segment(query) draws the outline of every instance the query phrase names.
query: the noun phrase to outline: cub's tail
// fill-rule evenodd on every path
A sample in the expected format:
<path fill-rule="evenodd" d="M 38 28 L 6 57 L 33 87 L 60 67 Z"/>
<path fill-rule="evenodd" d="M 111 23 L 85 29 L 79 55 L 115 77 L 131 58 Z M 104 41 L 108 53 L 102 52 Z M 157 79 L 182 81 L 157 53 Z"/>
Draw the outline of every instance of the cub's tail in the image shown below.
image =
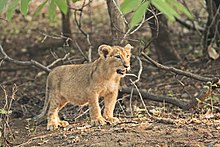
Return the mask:
<path fill-rule="evenodd" d="M 43 121 L 46 117 L 46 114 L 48 110 L 49 106 L 49 88 L 47 83 L 46 88 L 45 97 L 44 104 L 43 108 L 40 114 L 32 118 L 34 121 L 39 123 Z"/>

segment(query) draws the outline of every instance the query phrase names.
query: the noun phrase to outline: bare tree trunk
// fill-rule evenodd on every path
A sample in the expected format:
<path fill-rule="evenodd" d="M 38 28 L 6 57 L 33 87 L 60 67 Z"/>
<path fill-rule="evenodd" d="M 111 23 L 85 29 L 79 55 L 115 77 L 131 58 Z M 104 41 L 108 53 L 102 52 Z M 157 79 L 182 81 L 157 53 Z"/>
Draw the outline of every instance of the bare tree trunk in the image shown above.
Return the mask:
<path fill-rule="evenodd" d="M 204 55 L 207 55 L 207 51 L 208 47 L 211 43 L 215 42 L 219 49 L 220 45 L 220 1 L 218 0 L 206 0 L 206 4 L 208 13 L 208 18 L 205 31 L 204 32 L 204 39 L 203 41 L 204 49 L 203 51 Z M 220 49 L 219 50 L 220 52 Z"/>
<path fill-rule="evenodd" d="M 152 36 L 154 40 L 153 39 L 153 43 L 155 47 L 159 61 L 160 63 L 164 63 L 177 62 L 181 60 L 180 56 L 178 54 L 172 45 L 170 39 L 168 30 L 167 18 L 163 15 L 159 15 L 157 19 L 159 24 L 157 24 L 156 19 L 150 19 L 149 24 L 151 28 Z M 159 25 L 159 27 L 157 30 L 157 25 Z M 149 17 L 149 14 L 146 15 Z"/>
<path fill-rule="evenodd" d="M 115 45 L 119 45 L 123 37 L 123 33 L 125 32 L 126 26 L 123 19 L 123 15 L 121 15 L 118 9 L 119 7 L 119 0 L 106 0 L 108 8 L 108 12 L 110 17 L 111 24 L 112 36 L 112 44 Z"/>
<path fill-rule="evenodd" d="M 65 14 L 61 12 L 62 16 L 62 30 L 63 36 L 67 37 L 64 39 L 65 42 L 71 46 L 72 44 L 70 43 L 72 43 L 70 39 L 73 39 L 72 38 L 71 28 L 70 17 L 71 15 L 69 7 L 69 1 L 67 1 L 68 3 L 68 10 L 66 16 Z M 67 39 L 68 37 L 69 39 Z"/>

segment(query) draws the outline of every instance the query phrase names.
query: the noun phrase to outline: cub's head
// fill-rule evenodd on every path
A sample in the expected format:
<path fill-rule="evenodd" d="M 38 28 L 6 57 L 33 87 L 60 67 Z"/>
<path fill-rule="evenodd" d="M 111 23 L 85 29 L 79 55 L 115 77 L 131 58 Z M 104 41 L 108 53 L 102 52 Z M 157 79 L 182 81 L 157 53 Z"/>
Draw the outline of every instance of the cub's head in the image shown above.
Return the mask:
<path fill-rule="evenodd" d="M 115 71 L 118 75 L 125 76 L 126 73 L 129 69 L 130 71 L 130 64 L 131 50 L 133 47 L 129 44 L 127 44 L 127 45 L 123 47 L 119 46 L 116 46 L 102 45 L 98 48 L 98 52 L 101 58 L 106 62 L 106 66 L 109 68 L 110 68 Z"/>

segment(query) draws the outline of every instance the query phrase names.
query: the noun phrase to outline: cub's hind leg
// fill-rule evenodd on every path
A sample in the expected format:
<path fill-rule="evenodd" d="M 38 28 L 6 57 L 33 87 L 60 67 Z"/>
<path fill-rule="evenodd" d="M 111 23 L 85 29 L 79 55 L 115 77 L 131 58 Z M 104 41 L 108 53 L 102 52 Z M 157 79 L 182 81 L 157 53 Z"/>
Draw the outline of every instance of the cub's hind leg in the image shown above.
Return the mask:
<path fill-rule="evenodd" d="M 60 120 L 59 116 L 58 115 L 59 111 L 67 104 L 67 100 L 61 97 L 58 98 L 57 96 L 53 95 L 54 97 L 49 98 L 50 104 L 50 106 L 48 112 L 48 117 L 47 130 L 53 130 L 58 128 L 59 127 L 65 127 L 69 125 L 70 124 L 66 121 L 64 121 Z"/>

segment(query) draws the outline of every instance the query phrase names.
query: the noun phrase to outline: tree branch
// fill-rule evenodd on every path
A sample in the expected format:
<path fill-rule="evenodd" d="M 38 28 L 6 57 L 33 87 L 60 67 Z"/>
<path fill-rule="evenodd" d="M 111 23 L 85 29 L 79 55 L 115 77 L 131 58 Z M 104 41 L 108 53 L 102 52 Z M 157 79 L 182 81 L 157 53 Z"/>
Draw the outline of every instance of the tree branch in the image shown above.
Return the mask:
<path fill-rule="evenodd" d="M 168 71 L 170 71 L 180 75 L 186 76 L 200 81 L 205 82 L 215 82 L 219 81 L 219 78 L 215 77 L 213 78 L 205 77 L 189 72 L 174 68 L 175 67 L 169 67 L 161 64 L 157 62 L 152 59 L 147 55 L 143 52 L 141 53 L 144 58 L 144 61 L 148 62 L 146 61 L 148 61 L 158 68 L 161 69 Z"/>
<path fill-rule="evenodd" d="M 198 26 L 196 26 L 189 22 L 187 22 L 184 20 L 178 19 L 180 18 L 175 18 L 176 21 L 180 24 L 186 28 L 190 30 L 197 31 L 201 32 L 200 33 L 204 32 L 205 29 L 200 26 L 196 25 Z"/>
<path fill-rule="evenodd" d="M 6 54 L 1 44 L 0 45 L 0 54 L 1 52 L 3 56 L 3 60 L 13 63 L 19 65 L 25 66 L 29 66 L 33 65 L 41 69 L 46 72 L 50 72 L 51 70 L 47 67 L 40 63 L 34 60 L 26 61 L 21 61 L 13 59 Z"/>
<path fill-rule="evenodd" d="M 25 66 L 34 66 L 48 73 L 52 70 L 50 68 L 56 64 L 57 63 L 66 59 L 68 59 L 66 58 L 70 55 L 69 53 L 64 56 L 63 58 L 59 58 L 52 62 L 50 65 L 46 66 L 34 60 L 26 61 L 21 61 L 13 59 L 6 54 L 1 44 L 0 45 L 0 52 L 3 56 L 4 57 L 0 60 L 5 61 L 7 61 L 18 65 Z"/>

